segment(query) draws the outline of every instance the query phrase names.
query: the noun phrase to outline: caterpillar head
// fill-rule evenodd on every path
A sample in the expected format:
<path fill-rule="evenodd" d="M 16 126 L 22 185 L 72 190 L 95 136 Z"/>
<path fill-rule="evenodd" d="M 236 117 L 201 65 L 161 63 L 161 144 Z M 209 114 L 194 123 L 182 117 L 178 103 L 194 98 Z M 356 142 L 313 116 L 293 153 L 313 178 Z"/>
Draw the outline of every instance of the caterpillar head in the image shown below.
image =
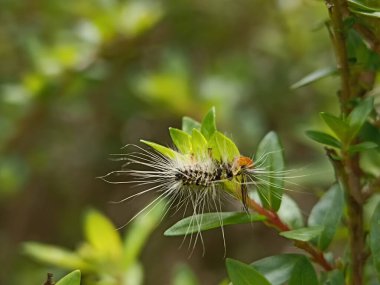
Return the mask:
<path fill-rule="evenodd" d="M 242 156 L 235 158 L 233 163 L 232 168 L 234 175 L 238 175 L 242 171 L 245 169 L 248 169 L 253 168 L 254 164 L 253 160 L 251 158 L 243 156 Z"/>

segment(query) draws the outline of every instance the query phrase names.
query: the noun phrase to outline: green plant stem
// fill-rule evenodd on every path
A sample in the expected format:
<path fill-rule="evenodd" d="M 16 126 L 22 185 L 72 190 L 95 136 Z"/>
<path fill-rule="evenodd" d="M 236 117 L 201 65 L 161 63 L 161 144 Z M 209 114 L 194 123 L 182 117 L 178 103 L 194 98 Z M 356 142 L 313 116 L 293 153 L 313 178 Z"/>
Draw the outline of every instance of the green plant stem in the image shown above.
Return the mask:
<path fill-rule="evenodd" d="M 287 231 L 291 230 L 289 226 L 282 221 L 276 212 L 264 208 L 259 204 L 248 197 L 246 201 L 248 208 L 249 208 L 266 217 L 267 219 L 266 223 L 270 226 L 281 232 L 283 231 Z M 334 268 L 325 258 L 323 252 L 314 247 L 313 245 L 307 242 L 299 241 L 294 241 L 294 245 L 310 254 L 313 261 L 321 266 L 324 270 L 329 271 L 333 270 Z"/>

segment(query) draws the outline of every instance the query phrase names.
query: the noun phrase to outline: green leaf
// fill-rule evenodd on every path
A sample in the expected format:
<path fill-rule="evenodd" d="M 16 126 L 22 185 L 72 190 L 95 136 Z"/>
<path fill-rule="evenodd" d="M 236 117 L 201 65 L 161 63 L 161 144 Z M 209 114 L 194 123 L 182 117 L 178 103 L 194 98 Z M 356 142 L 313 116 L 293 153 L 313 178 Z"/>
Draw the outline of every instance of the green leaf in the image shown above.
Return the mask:
<path fill-rule="evenodd" d="M 262 203 L 265 208 L 276 211 L 280 208 L 284 184 L 284 179 L 275 173 L 284 170 L 283 150 L 278 137 L 275 132 L 269 132 L 261 141 L 258 146 L 256 156 L 256 168 L 262 168 L 271 173 L 273 175 L 269 175 L 263 176 L 260 180 L 261 184 L 258 190 L 259 196 Z"/>
<path fill-rule="evenodd" d="M 176 236 L 185 235 L 196 232 L 201 231 L 217 228 L 228 225 L 248 223 L 260 221 L 264 221 L 266 217 L 256 214 L 250 214 L 239 212 L 217 212 L 213 213 L 209 213 L 194 215 L 183 219 L 174 224 L 174 225 L 165 231 L 164 236 Z"/>
<path fill-rule="evenodd" d="M 340 149 L 342 146 L 340 142 L 337 139 L 330 135 L 329 134 L 317 131 L 306 131 L 306 135 L 313 140 L 319 143 L 334 147 Z"/>
<path fill-rule="evenodd" d="M 130 226 L 124 240 L 124 267 L 127 268 L 137 262 L 137 258 L 150 235 L 159 224 L 165 212 L 166 206 L 165 208 L 166 201 L 160 201 L 153 206 L 148 210 L 146 214 L 139 215 L 133 222 Z"/>
<path fill-rule="evenodd" d="M 323 231 L 324 227 L 322 226 L 317 226 L 313 227 L 309 227 L 301 228 L 295 230 L 280 232 L 279 234 L 284 237 L 293 240 L 305 241 L 309 241 L 317 236 Z"/>
<path fill-rule="evenodd" d="M 303 221 L 303 217 L 300 209 L 294 200 L 289 196 L 285 194 L 284 194 L 282 198 L 282 200 L 280 208 L 277 213 L 283 222 L 295 229 L 298 228 L 303 227 L 304 223 Z"/>
<path fill-rule="evenodd" d="M 227 258 L 226 262 L 227 270 L 229 276 L 233 284 L 234 285 L 271 285 L 268 280 L 252 267 L 239 261 Z"/>
<path fill-rule="evenodd" d="M 349 8 L 352 9 L 356 10 L 360 10 L 364 12 L 380 12 L 380 8 L 373 7 L 367 6 L 363 3 L 361 1 L 355 0 L 348 0 Z"/>
<path fill-rule="evenodd" d="M 188 266 L 184 264 L 181 264 L 176 267 L 175 274 L 173 280 L 172 285 L 195 285 L 199 284 L 199 283 L 195 275 Z"/>
<path fill-rule="evenodd" d="M 268 281 L 273 285 L 281 285 L 288 281 L 295 265 L 299 260 L 304 258 L 304 256 L 299 254 L 280 254 L 282 255 L 270 256 L 254 262 L 250 265 L 258 271 L 265 276 Z"/>
<path fill-rule="evenodd" d="M 320 114 L 322 118 L 325 122 L 340 140 L 344 142 L 346 141 L 346 139 L 349 127 L 347 123 L 343 120 L 335 116 L 328 113 L 322 112 Z"/>
<path fill-rule="evenodd" d="M 377 206 L 380 202 L 380 193 L 374 193 L 366 202 L 364 206 L 364 222 L 365 230 L 369 232 L 371 221 L 373 214 L 374 213 Z"/>
<path fill-rule="evenodd" d="M 373 149 L 379 147 L 379 145 L 373 142 L 363 142 L 355 145 L 351 145 L 348 150 L 351 153 L 353 153 L 365 151 L 371 149 Z"/>
<path fill-rule="evenodd" d="M 57 285 L 80 285 L 81 277 L 81 272 L 78 270 L 76 270 L 68 274 L 59 280 L 56 284 Z"/>
<path fill-rule="evenodd" d="M 188 154 L 192 152 L 192 147 L 191 136 L 187 133 L 181 130 L 174 128 L 169 128 L 170 135 L 172 139 L 173 142 L 179 151 L 183 154 Z"/>
<path fill-rule="evenodd" d="M 379 10 L 378 12 L 371 12 L 363 11 L 351 8 L 350 11 L 356 14 L 358 14 L 371 17 L 380 18 L 380 14 Z"/>
<path fill-rule="evenodd" d="M 202 161 L 203 160 L 209 155 L 208 152 L 208 144 L 206 139 L 199 130 L 195 129 L 193 129 L 192 134 L 192 147 L 193 153 L 197 159 Z"/>
<path fill-rule="evenodd" d="M 122 252 L 122 242 L 119 233 L 110 221 L 110 220 L 96 210 L 91 209 L 86 212 L 85 218 L 85 235 L 87 240 L 98 253 L 104 256 L 112 258 L 117 258 L 121 256 Z"/>
<path fill-rule="evenodd" d="M 23 252 L 39 261 L 52 265 L 54 265 L 63 268 L 70 269 L 74 269 L 79 268 L 82 270 L 86 270 L 90 267 L 80 256 L 75 253 L 62 248 L 56 246 L 52 246 L 35 242 L 27 242 L 23 244 Z"/>
<path fill-rule="evenodd" d="M 176 158 L 179 154 L 175 151 L 167 147 L 165 147 L 156 143 L 148 141 L 142 140 L 139 141 L 151 147 L 157 151 L 158 152 L 167 157 L 172 159 Z"/>
<path fill-rule="evenodd" d="M 373 108 L 373 97 L 368 97 L 359 103 L 351 112 L 347 118 L 347 121 L 349 125 L 349 131 L 350 139 L 353 139 L 357 134 L 363 125 L 365 123 Z"/>
<path fill-rule="evenodd" d="M 212 107 L 206 115 L 202 121 L 201 127 L 201 131 L 204 136 L 208 141 L 216 131 L 217 130 L 216 128 L 215 107 Z"/>
<path fill-rule="evenodd" d="M 212 152 L 212 157 L 217 160 L 232 162 L 234 159 L 240 156 L 239 150 L 238 149 L 234 142 L 226 136 L 219 132 L 217 130 L 212 137 L 210 139 L 208 143 L 208 148 L 210 148 Z"/>
<path fill-rule="evenodd" d="M 327 249 L 333 238 L 342 216 L 344 205 L 344 196 L 342 191 L 338 184 L 334 184 L 322 197 L 318 202 L 313 208 L 310 214 L 308 221 L 308 226 L 323 226 L 324 228 L 321 234 L 314 241 L 317 246 L 322 250 Z"/>
<path fill-rule="evenodd" d="M 338 69 L 335 67 L 325 67 L 327 68 L 320 69 L 309 74 L 304 77 L 295 83 L 291 85 L 290 89 L 297 89 L 304 86 L 308 85 L 314 82 L 327 77 L 331 75 L 334 75 L 338 73 Z"/>
<path fill-rule="evenodd" d="M 372 255 L 372 257 L 373 263 L 377 273 L 377 277 L 380 282 L 380 204 L 379 202 L 372 216 L 371 220 L 370 229 L 370 233 L 369 242 Z"/>
<path fill-rule="evenodd" d="M 295 265 L 292 272 L 291 277 L 288 283 L 288 285 L 317 285 L 319 284 L 317 276 L 315 271 L 312 265 L 309 260 L 305 257 L 301 259 L 300 259 Z"/>
<path fill-rule="evenodd" d="M 342 271 L 336 269 L 329 272 L 328 273 L 327 279 L 325 283 L 323 284 L 328 285 L 345 285 L 345 281 L 344 274 Z"/>
<path fill-rule="evenodd" d="M 182 130 L 187 133 L 191 135 L 192 134 L 192 130 L 195 129 L 200 130 L 201 128 L 201 124 L 197 121 L 189 117 L 186 116 L 182 118 Z"/>

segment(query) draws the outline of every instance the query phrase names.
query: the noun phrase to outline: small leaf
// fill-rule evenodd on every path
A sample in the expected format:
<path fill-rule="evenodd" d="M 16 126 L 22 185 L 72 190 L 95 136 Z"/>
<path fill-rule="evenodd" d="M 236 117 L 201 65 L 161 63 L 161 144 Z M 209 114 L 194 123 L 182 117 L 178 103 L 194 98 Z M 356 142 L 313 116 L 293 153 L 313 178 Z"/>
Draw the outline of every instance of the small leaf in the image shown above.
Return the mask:
<path fill-rule="evenodd" d="M 68 274 L 59 280 L 56 284 L 57 285 L 80 285 L 81 277 L 81 272 L 78 270 L 76 270 Z"/>
<path fill-rule="evenodd" d="M 347 119 L 349 126 L 349 131 L 350 139 L 353 139 L 357 134 L 363 125 L 365 123 L 373 108 L 373 97 L 369 97 L 359 103 L 351 112 L 347 118 Z"/>
<path fill-rule="evenodd" d="M 309 260 L 305 257 L 301 259 L 300 259 L 295 265 L 293 269 L 291 277 L 288 283 L 288 285 L 317 285 L 319 284 L 317 276 L 315 271 L 312 265 Z"/>
<path fill-rule="evenodd" d="M 121 239 L 119 233 L 110 221 L 110 220 L 103 215 L 99 212 L 92 209 L 86 212 L 85 219 L 85 234 L 87 239 L 92 246 L 96 250 L 101 254 L 107 257 L 116 258 L 120 257 L 122 253 L 122 244 Z"/>
<path fill-rule="evenodd" d="M 356 14 L 358 14 L 362 15 L 376 18 L 380 18 L 380 12 L 368 12 L 355 9 L 350 9 L 350 11 Z"/>
<path fill-rule="evenodd" d="M 228 274 L 233 284 L 234 285 L 271 285 L 268 280 L 252 267 L 239 261 L 227 258 L 226 263 Z"/>
<path fill-rule="evenodd" d="M 216 131 L 212 137 L 210 139 L 208 143 L 208 148 L 210 148 L 212 152 L 212 157 L 217 160 L 223 161 L 224 162 L 228 161 L 229 162 L 233 161 L 236 158 L 240 156 L 239 150 L 238 149 L 234 142 L 226 136 L 221 133 L 217 131 Z"/>
<path fill-rule="evenodd" d="M 303 241 L 309 241 L 317 236 L 323 231 L 324 227 L 322 226 L 317 226 L 313 227 L 309 227 L 301 228 L 295 230 L 280 232 L 279 234 L 284 237 L 289 239 Z"/>
<path fill-rule="evenodd" d="M 313 208 L 310 214 L 308 222 L 308 226 L 323 226 L 324 228 L 322 232 L 316 240 L 315 238 L 315 244 L 322 250 L 327 249 L 333 238 L 342 216 L 344 204 L 344 196 L 342 191 L 338 184 L 334 184 L 322 197 L 318 202 Z"/>
<path fill-rule="evenodd" d="M 370 229 L 370 233 L 369 242 L 372 255 L 372 257 L 373 263 L 377 273 L 377 277 L 380 282 L 380 204 L 379 202 L 372 216 L 371 220 Z"/>
<path fill-rule="evenodd" d="M 285 194 L 284 194 L 282 198 L 282 200 L 280 208 L 277 213 L 283 222 L 295 229 L 298 228 L 303 227 L 304 223 L 303 221 L 303 217 L 300 209 L 294 200 L 289 196 Z"/>
<path fill-rule="evenodd" d="M 258 146 L 256 156 L 256 168 L 262 168 L 271 173 L 271 175 L 264 176 L 260 179 L 262 183 L 258 189 L 259 196 L 262 203 L 265 208 L 276 211 L 280 208 L 284 184 L 284 179 L 280 175 L 275 172 L 281 172 L 284 168 L 283 151 L 278 137 L 275 132 L 269 132 L 261 141 Z"/>
<path fill-rule="evenodd" d="M 361 1 L 355 0 L 348 0 L 349 8 L 351 9 L 360 10 L 364 12 L 380 12 L 380 8 L 378 8 L 367 6 L 363 3 Z"/>
<path fill-rule="evenodd" d="M 181 130 L 174 128 L 169 128 L 170 135 L 172 139 L 173 142 L 179 151 L 183 154 L 187 154 L 191 153 L 192 149 L 192 147 L 191 136 L 185 132 Z"/>
<path fill-rule="evenodd" d="M 167 147 L 165 147 L 156 143 L 148 141 L 142 140 L 139 141 L 151 147 L 156 150 L 156 151 L 169 158 L 173 159 L 177 157 L 178 157 L 179 154 L 175 151 Z"/>
<path fill-rule="evenodd" d="M 171 227 L 165 231 L 164 236 L 177 236 L 190 234 L 196 232 L 217 228 L 228 225 L 248 223 L 260 221 L 264 221 L 266 217 L 256 214 L 250 214 L 239 212 L 217 212 L 213 213 L 209 213 L 194 215 L 183 219 L 179 221 Z"/>
<path fill-rule="evenodd" d="M 317 131 L 306 131 L 306 135 L 313 140 L 319 143 L 334 147 L 340 149 L 342 146 L 340 142 L 337 139 L 330 135 L 329 134 Z"/>
<path fill-rule="evenodd" d="M 197 121 L 189 117 L 185 116 L 182 119 L 182 130 L 190 135 L 192 134 L 192 130 L 195 129 L 200 130 L 201 128 L 201 124 Z"/>
<path fill-rule="evenodd" d="M 199 130 L 195 129 L 193 129 L 192 136 L 192 147 L 193 153 L 197 159 L 201 161 L 205 159 L 209 154 L 208 153 L 208 144 L 206 139 Z"/>
<path fill-rule="evenodd" d="M 202 121 L 201 127 L 201 131 L 204 136 L 208 141 L 214 133 L 215 133 L 217 129 L 216 128 L 215 108 L 216 107 L 212 107 L 206 115 Z"/>
<path fill-rule="evenodd" d="M 299 260 L 304 258 L 304 256 L 299 254 L 282 254 L 280 255 L 270 256 L 254 262 L 250 265 L 258 271 L 265 276 L 268 281 L 273 285 L 281 285 L 288 281 L 290 277 L 293 270 L 294 266 Z"/>
<path fill-rule="evenodd" d="M 347 134 L 349 127 L 347 123 L 343 120 L 335 116 L 328 113 L 322 112 L 320 114 L 322 118 L 325 122 L 340 140 L 344 142 L 346 140 Z"/>
<path fill-rule="evenodd" d="M 297 89 L 304 86 L 308 85 L 314 82 L 327 77 L 331 75 L 334 75 L 338 73 L 338 69 L 335 67 L 328 67 L 326 68 L 320 69 L 309 74 L 302 78 L 302 79 L 291 85 L 290 89 Z"/>
<path fill-rule="evenodd" d="M 352 145 L 350 146 L 348 151 L 351 153 L 353 153 L 365 151 L 371 149 L 373 149 L 379 147 L 379 145 L 373 142 L 364 142 L 354 145 Z"/>

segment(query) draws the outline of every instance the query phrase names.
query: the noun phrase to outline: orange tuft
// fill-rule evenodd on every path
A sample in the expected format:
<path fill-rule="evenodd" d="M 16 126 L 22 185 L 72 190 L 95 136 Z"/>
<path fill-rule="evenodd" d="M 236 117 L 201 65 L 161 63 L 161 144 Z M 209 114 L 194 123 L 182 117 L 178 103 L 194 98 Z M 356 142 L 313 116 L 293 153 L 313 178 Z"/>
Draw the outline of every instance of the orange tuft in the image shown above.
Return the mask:
<path fill-rule="evenodd" d="M 238 158 L 237 163 L 240 167 L 246 168 L 250 168 L 253 167 L 254 164 L 252 159 L 251 159 L 248 157 L 242 156 Z"/>

